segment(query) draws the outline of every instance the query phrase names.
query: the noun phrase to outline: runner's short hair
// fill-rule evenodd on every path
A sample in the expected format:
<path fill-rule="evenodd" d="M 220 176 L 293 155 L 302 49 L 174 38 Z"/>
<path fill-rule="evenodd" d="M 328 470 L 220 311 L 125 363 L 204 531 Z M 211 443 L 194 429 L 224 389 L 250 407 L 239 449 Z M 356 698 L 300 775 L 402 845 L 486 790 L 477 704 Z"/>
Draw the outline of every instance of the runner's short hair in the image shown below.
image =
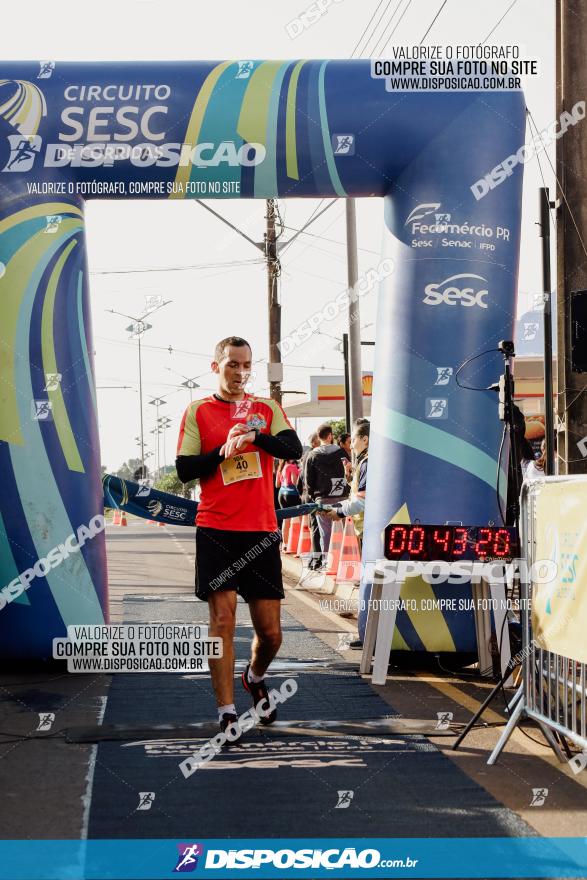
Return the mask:
<path fill-rule="evenodd" d="M 229 336 L 217 343 L 214 353 L 214 360 L 219 363 L 225 355 L 225 348 L 228 346 L 240 347 L 247 346 L 252 354 L 252 350 L 250 345 L 244 338 L 236 336 Z"/>
<path fill-rule="evenodd" d="M 333 433 L 332 425 L 328 423 L 323 423 L 325 424 L 320 425 L 317 430 L 318 436 L 320 440 L 325 440 L 329 435 Z"/>

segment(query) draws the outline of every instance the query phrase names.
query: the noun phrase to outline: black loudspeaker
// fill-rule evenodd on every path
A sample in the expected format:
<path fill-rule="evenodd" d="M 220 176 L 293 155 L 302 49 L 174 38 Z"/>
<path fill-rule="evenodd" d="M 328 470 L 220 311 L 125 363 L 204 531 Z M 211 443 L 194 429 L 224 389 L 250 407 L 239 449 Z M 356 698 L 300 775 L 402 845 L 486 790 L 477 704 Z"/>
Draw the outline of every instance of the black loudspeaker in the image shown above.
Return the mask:
<path fill-rule="evenodd" d="M 571 329 L 571 368 L 573 372 L 582 373 L 587 372 L 587 290 L 580 290 L 571 293 L 570 307 Z"/>

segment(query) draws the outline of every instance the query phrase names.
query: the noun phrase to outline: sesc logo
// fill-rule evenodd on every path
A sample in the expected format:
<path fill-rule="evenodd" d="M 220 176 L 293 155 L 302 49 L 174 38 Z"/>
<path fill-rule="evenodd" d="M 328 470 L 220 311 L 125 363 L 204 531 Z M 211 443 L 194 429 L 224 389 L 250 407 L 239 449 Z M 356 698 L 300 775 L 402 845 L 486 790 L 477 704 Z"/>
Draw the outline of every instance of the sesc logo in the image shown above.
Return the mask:
<path fill-rule="evenodd" d="M 426 285 L 425 290 L 424 304 L 431 305 L 438 305 L 443 303 L 450 306 L 461 305 L 467 307 L 478 306 L 487 310 L 488 305 L 485 299 L 488 294 L 487 288 L 477 289 L 482 286 L 477 283 L 470 287 L 466 282 L 479 282 L 488 283 L 483 277 L 473 274 L 459 274 L 448 278 L 439 283 L 433 283 Z"/>

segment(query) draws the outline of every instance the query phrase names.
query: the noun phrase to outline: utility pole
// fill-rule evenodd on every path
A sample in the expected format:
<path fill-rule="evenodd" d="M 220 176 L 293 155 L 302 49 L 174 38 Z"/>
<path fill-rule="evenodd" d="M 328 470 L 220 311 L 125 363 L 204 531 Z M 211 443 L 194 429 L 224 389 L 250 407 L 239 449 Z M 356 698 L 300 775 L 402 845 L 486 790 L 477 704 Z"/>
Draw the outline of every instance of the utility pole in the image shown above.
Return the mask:
<path fill-rule="evenodd" d="M 347 198 L 346 203 L 347 270 L 349 299 L 349 310 L 348 357 L 350 377 L 350 414 L 352 422 L 363 415 L 362 374 L 361 359 L 360 318 L 359 302 L 356 293 L 356 286 L 358 278 L 357 242 L 356 223 L 356 207 L 354 198 Z M 347 431 L 351 431 L 351 426 L 347 423 Z"/>
<path fill-rule="evenodd" d="M 542 240 L 542 270 L 544 299 L 543 320 L 544 348 L 544 391 L 546 452 L 545 471 L 546 475 L 554 475 L 554 422 L 553 405 L 552 318 L 551 302 L 552 296 L 550 256 L 550 208 L 552 204 L 549 199 L 549 189 L 542 186 L 539 191 L 540 231 L 540 236 Z"/>
<path fill-rule="evenodd" d="M 558 402 L 559 460 L 561 472 L 570 474 L 587 473 L 587 374 L 573 370 L 571 328 L 574 292 L 587 289 L 587 200 L 585 196 L 585 187 L 580 170 L 587 167 L 587 140 L 584 133 L 584 122 L 569 126 L 564 136 L 557 139 L 556 151 L 558 220 L 557 227 L 557 256 Z M 557 90 L 557 115 L 572 109 L 577 102 L 584 100 L 587 89 L 587 65 L 585 61 L 585 46 L 587 39 L 587 8 L 582 0 L 557 0 Z"/>
<path fill-rule="evenodd" d="M 281 306 L 279 300 L 279 292 L 278 281 L 281 271 L 278 255 L 277 241 L 275 228 L 276 206 L 276 199 L 267 199 L 266 204 L 266 232 L 264 237 L 267 268 L 268 294 L 269 348 L 268 377 L 271 398 L 281 404 L 282 395 L 281 384 L 283 377 L 283 367 L 281 361 L 281 353 L 278 346 L 281 336 Z"/>

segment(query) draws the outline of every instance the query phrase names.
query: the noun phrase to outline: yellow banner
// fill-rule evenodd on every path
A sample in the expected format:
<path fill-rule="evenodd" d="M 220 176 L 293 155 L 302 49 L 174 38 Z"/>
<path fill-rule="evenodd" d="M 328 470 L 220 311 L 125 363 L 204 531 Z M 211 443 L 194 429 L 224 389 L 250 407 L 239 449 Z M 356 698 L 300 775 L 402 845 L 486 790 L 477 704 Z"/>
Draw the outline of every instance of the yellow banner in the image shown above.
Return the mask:
<path fill-rule="evenodd" d="M 587 516 L 587 481 L 542 483 L 536 494 L 534 524 L 536 541 L 535 545 L 532 611 L 533 634 L 538 646 L 573 660 L 587 663 Z M 543 578 L 545 583 L 536 583 Z"/>

